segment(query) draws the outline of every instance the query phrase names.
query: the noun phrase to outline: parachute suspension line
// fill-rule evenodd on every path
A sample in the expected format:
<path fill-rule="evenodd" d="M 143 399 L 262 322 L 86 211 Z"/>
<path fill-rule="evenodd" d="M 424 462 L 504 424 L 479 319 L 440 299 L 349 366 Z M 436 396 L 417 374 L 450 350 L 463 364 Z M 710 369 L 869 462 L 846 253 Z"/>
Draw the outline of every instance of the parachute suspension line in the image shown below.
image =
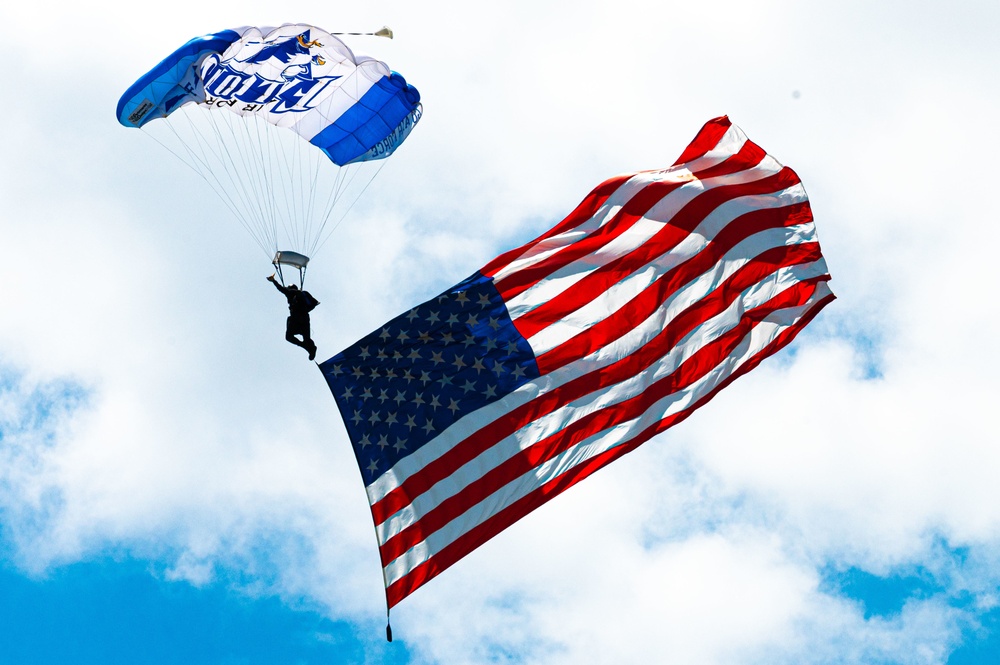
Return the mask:
<path fill-rule="evenodd" d="M 248 120 L 242 116 L 227 117 L 227 124 L 234 139 L 234 143 L 239 151 L 245 170 L 249 177 L 244 179 L 248 184 L 256 203 L 254 207 L 258 213 L 259 225 L 263 234 L 269 245 L 276 249 L 276 225 L 274 218 L 273 206 L 267 205 L 268 198 L 265 193 L 268 189 L 262 164 L 262 159 L 251 134 L 248 122 L 253 122 L 257 119 Z"/>
<path fill-rule="evenodd" d="M 296 248 L 304 248 L 304 242 L 301 238 L 301 220 L 307 213 L 304 207 L 305 195 L 300 175 L 301 169 L 300 151 L 302 150 L 301 140 L 289 141 L 280 139 L 289 137 L 276 132 L 290 132 L 286 129 L 265 127 L 265 132 L 268 136 L 268 148 L 274 159 L 279 165 L 276 170 L 281 177 L 283 199 L 288 216 L 284 218 L 287 238 Z"/>
<path fill-rule="evenodd" d="M 238 217 L 250 234 L 267 253 L 266 233 L 262 229 L 262 224 L 258 207 L 254 203 L 253 191 L 249 187 L 249 179 L 245 176 L 249 171 L 241 144 L 237 139 L 229 117 L 209 109 L 207 116 L 212 138 L 214 138 L 218 151 L 220 165 L 229 176 L 233 188 L 240 196 L 243 206 Z M 220 126 L 220 120 L 227 126 Z M 234 138 L 227 139 L 226 134 Z"/>
<path fill-rule="evenodd" d="M 308 213 L 305 219 L 305 227 L 303 233 L 303 247 L 309 238 L 315 238 L 314 230 L 317 223 L 323 221 L 316 219 L 316 206 L 317 194 L 320 184 L 321 164 L 320 159 L 327 160 L 326 155 L 322 151 L 317 149 L 308 151 L 307 154 L 310 165 L 310 171 L 312 175 L 312 184 L 309 190 Z M 313 250 L 310 246 L 309 251 Z"/>
<path fill-rule="evenodd" d="M 203 135 L 206 143 L 210 135 L 215 140 L 217 161 L 228 176 L 232 189 L 240 196 L 242 207 L 236 214 L 238 220 L 266 255 L 270 254 L 267 241 L 268 235 L 258 206 L 254 204 L 253 190 L 248 186 L 249 178 L 244 176 L 250 172 L 245 155 L 245 147 L 238 139 L 229 116 L 222 116 L 210 109 L 206 109 L 211 134 L 207 129 Z M 232 137 L 239 154 L 234 155 L 229 143 L 224 136 L 224 129 Z M 219 117 L 228 118 L 223 122 L 228 126 L 224 128 L 219 125 Z"/>
<path fill-rule="evenodd" d="M 220 189 L 229 189 L 241 200 L 235 215 L 238 221 L 262 248 L 266 252 L 266 248 L 255 229 L 254 218 L 246 213 L 251 207 L 247 191 L 238 171 L 238 162 L 233 158 L 228 145 L 223 139 L 221 131 L 216 124 L 216 116 L 211 109 L 201 109 L 208 115 L 198 116 L 204 120 L 204 129 L 196 129 L 196 133 L 201 144 L 211 148 L 219 169 L 226 174 L 229 184 L 228 188 L 220 185 Z M 214 140 L 214 145 L 209 144 L 210 139 Z"/>
<path fill-rule="evenodd" d="M 270 215 L 270 225 L 271 237 L 274 251 L 278 251 L 278 233 L 281 214 L 275 195 L 275 179 L 281 175 L 274 167 L 274 148 L 271 133 L 260 119 L 253 117 L 254 131 L 256 135 L 256 145 L 266 145 L 266 151 L 249 150 L 256 158 L 260 166 L 260 171 L 263 181 L 262 186 L 268 205 L 264 206 L 262 200 L 261 207 L 266 207 Z M 250 127 L 246 126 L 247 134 L 249 138 Z"/>
<path fill-rule="evenodd" d="M 296 186 L 297 174 L 297 154 L 298 148 L 297 143 L 278 142 L 276 139 L 275 143 L 279 143 L 280 150 L 275 146 L 275 154 L 281 164 L 281 173 L 287 175 L 287 180 L 283 182 L 283 197 L 285 201 L 285 209 L 288 215 L 285 227 L 287 238 L 284 242 L 290 242 L 297 247 L 295 236 L 295 228 L 302 213 L 300 206 L 301 197 Z M 280 136 L 275 138 L 280 140 Z"/>
<path fill-rule="evenodd" d="M 294 240 L 298 246 L 304 248 L 306 243 L 306 230 L 309 225 L 309 218 L 312 213 L 309 203 L 311 192 L 305 189 L 305 184 L 310 182 L 308 175 L 311 170 L 310 157 L 310 151 L 305 149 L 314 147 L 304 141 L 296 141 L 294 145 L 294 153 L 295 175 L 293 183 L 297 191 L 296 199 L 299 204 L 299 210 L 293 225 Z"/>
<path fill-rule="evenodd" d="M 323 235 L 326 227 L 327 221 L 332 213 L 333 205 L 328 212 L 317 234 L 314 242 L 311 256 L 318 252 L 339 226 L 354 206 L 385 166 L 385 160 L 378 161 L 378 167 L 375 171 L 368 179 L 364 186 L 353 198 L 341 213 L 332 227 Z M 351 176 L 352 180 L 357 174 L 356 170 Z"/>
<path fill-rule="evenodd" d="M 320 230 L 326 218 L 330 213 L 326 212 L 329 199 L 337 196 L 336 184 L 340 180 L 347 167 L 332 168 L 334 177 L 332 187 L 327 183 L 320 182 L 324 169 L 329 162 L 326 155 L 320 150 L 313 150 L 309 152 L 311 160 L 312 183 L 310 187 L 309 208 L 309 214 L 303 238 L 303 247 L 311 238 L 312 240 L 307 249 L 311 256 L 315 246 L 315 241 L 317 237 L 317 226 Z M 326 185 L 330 189 L 326 200 L 318 207 L 317 202 L 317 197 L 322 185 Z"/>
<path fill-rule="evenodd" d="M 312 256 L 318 250 L 320 237 L 328 221 L 332 215 L 337 205 L 341 203 L 341 195 L 345 192 L 363 164 L 347 164 L 338 169 L 324 207 L 324 213 L 320 216 L 319 229 L 312 235 L 313 241 L 309 247 Z"/>
<path fill-rule="evenodd" d="M 176 157 L 204 180 L 216 193 L 224 204 L 249 232 L 253 235 L 252 231 L 242 220 L 237 202 L 233 200 L 221 183 L 216 175 L 208 166 L 204 154 L 200 157 L 196 154 L 190 145 L 182 138 L 174 125 L 168 121 L 161 124 L 167 127 L 174 136 L 176 143 L 182 146 L 187 154 L 186 158 L 144 126 L 142 130 L 147 135 Z M 206 147 L 203 137 L 198 146 L 204 151 Z M 200 132 L 194 131 L 195 136 L 200 136 Z M 261 247 L 266 253 L 266 247 Z"/>

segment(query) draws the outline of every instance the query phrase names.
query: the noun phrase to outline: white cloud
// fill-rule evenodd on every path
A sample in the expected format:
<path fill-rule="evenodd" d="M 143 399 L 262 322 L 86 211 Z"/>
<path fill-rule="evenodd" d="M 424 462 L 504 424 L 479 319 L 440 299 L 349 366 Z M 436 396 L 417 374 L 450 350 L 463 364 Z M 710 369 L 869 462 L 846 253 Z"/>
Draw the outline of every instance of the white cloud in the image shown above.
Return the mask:
<path fill-rule="evenodd" d="M 976 614 L 996 604 L 1000 458 L 990 424 L 997 397 L 990 249 L 1000 238 L 989 214 L 998 91 L 988 84 L 996 57 L 994 3 L 928 5 L 837 3 L 808 7 L 777 1 L 762 3 L 579 5 L 572 12 L 524 1 L 489 7 L 451 1 L 435 11 L 401 2 L 339 7 L 332 26 L 326 5 L 299 8 L 295 17 L 351 31 L 393 26 L 396 40 L 370 44 L 422 91 L 426 117 L 310 269 L 310 287 L 323 303 L 313 317 L 321 355 L 328 355 L 557 221 L 597 182 L 621 171 L 667 166 L 708 118 L 727 113 L 756 141 L 798 172 L 808 188 L 838 298 L 792 348 L 735 383 L 695 416 L 525 519 L 409 598 L 393 613 L 398 635 L 430 662 L 486 662 L 506 653 L 519 662 L 944 662 Z M 18 76 L 7 85 L 1 161 L 0 376 L 13 387 L 0 393 L 0 516 L 18 564 L 35 572 L 110 550 L 145 556 L 168 578 L 206 584 L 227 570 L 251 571 L 252 592 L 311 598 L 335 616 L 374 620 L 383 609 L 376 547 L 363 490 L 335 405 L 302 351 L 283 343 L 283 301 L 263 279 L 271 268 L 207 188 L 146 137 L 116 125 L 112 108 L 129 82 L 190 36 L 239 24 L 282 22 L 278 6 L 264 2 L 164 12 L 155 24 L 113 7 L 77 9 L 44 2 L 0 9 L 6 25 L 49 25 L 45 40 L 63 39 L 61 53 L 40 58 L 36 31 L 16 30 L 1 51 Z M 926 567 L 941 579 L 940 595 L 910 601 L 896 617 L 866 619 L 858 604 L 823 589 L 820 578 L 826 565 L 875 572 Z M 58 396 L 65 385 L 87 397 L 16 430 L 41 395 Z M 969 553 L 962 567 L 940 552 L 942 540 Z M 960 610 L 950 601 L 965 589 L 976 601 Z"/>

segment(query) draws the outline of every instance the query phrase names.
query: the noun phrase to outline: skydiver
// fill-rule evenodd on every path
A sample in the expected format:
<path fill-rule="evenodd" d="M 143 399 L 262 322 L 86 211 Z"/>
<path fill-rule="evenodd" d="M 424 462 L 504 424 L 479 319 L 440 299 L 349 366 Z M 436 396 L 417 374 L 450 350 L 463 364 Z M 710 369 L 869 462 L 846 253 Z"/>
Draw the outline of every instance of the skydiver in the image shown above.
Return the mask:
<path fill-rule="evenodd" d="M 289 342 L 305 349 L 309 352 L 309 360 L 314 360 L 317 348 L 310 336 L 310 317 L 309 312 L 320 303 L 308 291 L 300 290 L 297 285 L 293 283 L 286 287 L 277 282 L 274 273 L 267 278 L 287 299 L 290 314 L 287 318 L 285 339 Z M 295 336 L 301 334 L 302 342 Z"/>

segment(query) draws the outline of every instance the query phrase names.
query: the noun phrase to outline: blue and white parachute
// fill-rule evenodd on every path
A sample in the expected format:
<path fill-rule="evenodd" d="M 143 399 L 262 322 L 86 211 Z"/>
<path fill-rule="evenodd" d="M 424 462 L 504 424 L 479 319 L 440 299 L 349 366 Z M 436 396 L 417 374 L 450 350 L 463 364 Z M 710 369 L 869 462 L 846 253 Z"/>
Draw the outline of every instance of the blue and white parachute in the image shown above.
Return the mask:
<path fill-rule="evenodd" d="M 378 170 L 360 176 L 355 170 L 389 156 L 407 137 L 423 113 L 418 91 L 380 60 L 356 54 L 337 37 L 311 25 L 286 24 L 276 28 L 245 27 L 193 38 L 136 81 L 121 97 L 117 110 L 118 121 L 125 126 L 142 128 L 185 161 L 209 182 L 268 255 L 311 256 L 327 236 L 327 222 L 339 211 L 340 219 Z"/>

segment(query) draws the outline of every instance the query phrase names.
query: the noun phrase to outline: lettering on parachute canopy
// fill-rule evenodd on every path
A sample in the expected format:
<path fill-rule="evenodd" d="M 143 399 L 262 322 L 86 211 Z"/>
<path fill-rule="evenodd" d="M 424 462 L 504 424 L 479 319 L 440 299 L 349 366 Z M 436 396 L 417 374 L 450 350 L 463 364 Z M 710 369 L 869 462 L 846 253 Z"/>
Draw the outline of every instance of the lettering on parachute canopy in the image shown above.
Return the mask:
<path fill-rule="evenodd" d="M 150 100 L 144 99 L 140 105 L 128 116 L 128 121 L 134 125 L 138 125 L 143 118 L 154 106 Z"/>
<path fill-rule="evenodd" d="M 420 119 L 422 115 L 422 107 L 418 106 L 396 128 L 393 132 L 369 150 L 359 161 L 367 161 L 377 159 L 392 153 L 395 149 L 407 136 Z"/>

